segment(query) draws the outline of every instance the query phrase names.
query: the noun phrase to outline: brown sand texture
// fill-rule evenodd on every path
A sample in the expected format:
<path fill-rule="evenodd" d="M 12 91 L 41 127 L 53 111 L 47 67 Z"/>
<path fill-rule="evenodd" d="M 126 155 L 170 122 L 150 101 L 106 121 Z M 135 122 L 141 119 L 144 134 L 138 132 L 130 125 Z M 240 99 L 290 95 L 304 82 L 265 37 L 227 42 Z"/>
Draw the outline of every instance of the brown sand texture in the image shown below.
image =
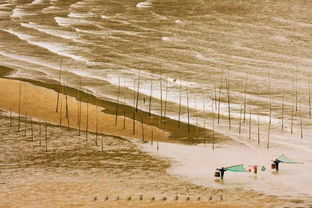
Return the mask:
<path fill-rule="evenodd" d="M 4 79 L 0 79 L 0 104 L 1 102 L 0 108 L 9 111 L 16 113 L 19 113 L 19 102 L 21 106 L 20 111 L 21 115 L 63 126 L 79 129 L 79 101 L 72 97 L 60 93 L 59 98 L 59 105 L 58 112 L 56 112 L 57 98 L 57 92 L 25 82 L 21 82 L 16 80 Z M 118 116 L 116 125 L 116 119 L 115 115 L 103 113 L 101 108 L 94 105 L 81 102 L 81 130 L 85 132 L 87 128 L 89 131 L 96 132 L 96 123 L 98 117 L 98 132 L 113 135 L 121 136 L 131 138 L 143 139 L 142 129 L 144 134 L 144 140 L 152 140 L 152 137 L 160 141 L 166 140 L 169 134 L 155 127 L 154 127 L 144 124 L 142 128 L 142 123 L 136 120 L 135 123 L 135 134 L 133 134 L 133 120 L 125 117 L 125 130 L 124 127 L 124 120 L 123 116 Z M 67 98 L 68 114 L 68 120 L 66 116 L 66 100 Z M 19 100 L 20 86 L 21 84 L 21 97 Z M 88 110 L 88 123 L 87 120 L 87 108 Z"/>

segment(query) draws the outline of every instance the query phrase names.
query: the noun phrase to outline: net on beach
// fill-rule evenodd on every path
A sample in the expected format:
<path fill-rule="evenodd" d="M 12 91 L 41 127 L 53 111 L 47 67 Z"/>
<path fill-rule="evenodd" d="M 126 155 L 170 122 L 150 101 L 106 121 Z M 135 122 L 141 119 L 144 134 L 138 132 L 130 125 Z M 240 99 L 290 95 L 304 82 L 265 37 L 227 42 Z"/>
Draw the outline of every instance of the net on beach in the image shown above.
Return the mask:
<path fill-rule="evenodd" d="M 279 158 L 278 156 L 278 161 L 279 159 L 282 163 L 297 164 L 303 164 L 300 162 L 294 161 L 288 158 L 283 154 L 283 156 L 282 154 Z"/>
<path fill-rule="evenodd" d="M 241 165 L 238 165 L 227 167 L 225 169 L 232 172 L 248 172 L 243 166 L 243 164 L 239 164 Z"/>

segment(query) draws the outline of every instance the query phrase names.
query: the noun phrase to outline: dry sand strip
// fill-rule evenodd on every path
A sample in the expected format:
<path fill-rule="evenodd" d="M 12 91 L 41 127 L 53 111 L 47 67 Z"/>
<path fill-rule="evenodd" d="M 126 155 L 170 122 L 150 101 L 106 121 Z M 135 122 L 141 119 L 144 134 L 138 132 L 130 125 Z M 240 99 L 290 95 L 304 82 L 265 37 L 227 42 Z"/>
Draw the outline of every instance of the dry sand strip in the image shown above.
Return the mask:
<path fill-rule="evenodd" d="M 102 207 L 123 208 L 148 207 L 153 208 L 220 207 L 230 208 L 243 207 L 294 207 L 299 204 L 250 191 L 236 190 L 220 190 L 194 185 L 178 177 L 168 174 L 167 170 L 170 166 L 170 161 L 149 155 L 141 150 L 134 140 L 128 140 L 116 137 L 102 135 L 98 136 L 99 145 L 95 145 L 96 136 L 91 133 L 87 142 L 83 136 L 78 136 L 76 131 L 69 131 L 65 128 L 49 125 L 47 129 L 47 144 L 45 134 L 44 123 L 32 122 L 32 132 L 30 123 L 21 122 L 22 131 L 17 132 L 17 117 L 11 120 L 0 112 L 0 172 L 0 207 Z M 45 144 L 49 145 L 47 152 Z M 139 200 L 142 194 L 143 199 Z M 198 202 L 198 197 L 202 198 Z"/>
<path fill-rule="evenodd" d="M 11 111 L 15 113 L 19 113 L 19 102 L 21 106 L 20 113 L 24 116 L 26 116 L 51 123 L 66 126 L 69 124 L 70 127 L 78 129 L 78 120 L 79 102 L 73 97 L 62 94 L 59 95 L 59 109 L 56 113 L 57 95 L 55 91 L 41 87 L 22 81 L 0 78 L 0 109 Z M 152 126 L 144 124 L 142 128 L 142 123 L 137 121 L 135 123 L 135 133 L 133 136 L 133 120 L 129 118 L 125 118 L 125 124 L 126 128 L 124 130 L 124 120 L 123 116 L 118 116 L 118 122 L 116 126 L 115 121 L 115 115 L 104 113 L 102 108 L 96 106 L 89 103 L 81 102 L 81 130 L 96 131 L 96 118 L 98 115 L 98 132 L 107 134 L 132 138 L 143 139 L 142 129 L 143 130 L 145 140 L 151 140 L 152 134 Z M 154 126 L 153 129 L 153 137 L 160 141 L 168 141 L 169 133 L 162 130 Z M 66 116 L 66 100 L 67 98 L 68 114 L 68 120 Z M 19 98 L 20 88 L 21 84 L 21 98 Z"/>

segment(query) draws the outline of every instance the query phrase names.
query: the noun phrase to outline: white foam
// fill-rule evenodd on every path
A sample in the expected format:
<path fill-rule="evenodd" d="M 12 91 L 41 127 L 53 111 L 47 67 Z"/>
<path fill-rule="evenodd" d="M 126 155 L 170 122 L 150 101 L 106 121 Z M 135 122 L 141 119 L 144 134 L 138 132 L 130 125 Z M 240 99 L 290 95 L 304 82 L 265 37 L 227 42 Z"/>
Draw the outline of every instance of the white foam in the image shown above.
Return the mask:
<path fill-rule="evenodd" d="M 135 6 L 138 8 L 151 8 L 152 6 L 152 2 L 150 0 L 146 0 L 148 1 L 140 2 Z"/>

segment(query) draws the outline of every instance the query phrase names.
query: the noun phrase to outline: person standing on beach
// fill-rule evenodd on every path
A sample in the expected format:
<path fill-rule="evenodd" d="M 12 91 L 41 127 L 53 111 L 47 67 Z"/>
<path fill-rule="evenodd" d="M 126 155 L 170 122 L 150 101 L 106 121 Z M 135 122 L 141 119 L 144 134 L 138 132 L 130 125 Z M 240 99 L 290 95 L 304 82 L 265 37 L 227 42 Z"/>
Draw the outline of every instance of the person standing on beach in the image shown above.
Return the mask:
<path fill-rule="evenodd" d="M 281 161 L 277 159 L 276 158 L 273 162 L 275 165 L 277 173 L 279 170 L 279 164 Z"/>
<path fill-rule="evenodd" d="M 221 180 L 223 180 L 224 174 L 226 170 L 223 166 L 222 168 L 218 169 L 217 169 L 220 173 L 221 176 Z"/>
<path fill-rule="evenodd" d="M 254 172 L 254 174 L 257 174 L 257 167 L 258 169 L 257 165 L 255 165 L 253 166 Z"/>

